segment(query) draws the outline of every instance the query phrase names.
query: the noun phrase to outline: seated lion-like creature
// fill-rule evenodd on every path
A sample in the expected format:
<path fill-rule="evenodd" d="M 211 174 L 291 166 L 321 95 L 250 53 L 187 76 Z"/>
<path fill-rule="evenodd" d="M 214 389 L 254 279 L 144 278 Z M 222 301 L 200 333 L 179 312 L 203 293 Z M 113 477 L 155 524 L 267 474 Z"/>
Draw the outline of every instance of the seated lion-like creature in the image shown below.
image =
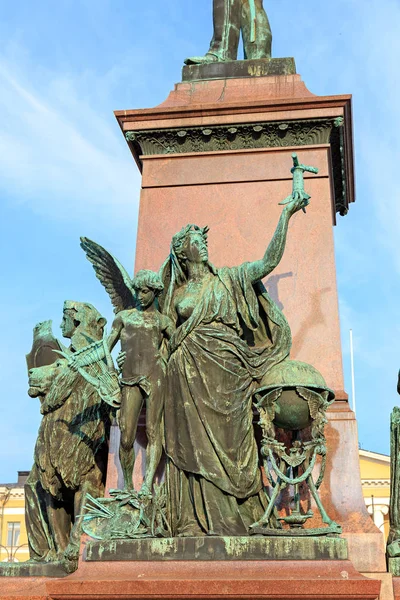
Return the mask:
<path fill-rule="evenodd" d="M 31 560 L 49 562 L 60 561 L 68 571 L 76 569 L 79 551 L 81 529 L 79 516 L 83 513 L 83 503 L 86 492 L 96 497 L 103 495 L 107 461 L 110 407 L 102 400 L 97 389 L 75 369 L 71 367 L 71 361 L 66 358 L 58 358 L 56 353 L 53 364 L 34 367 L 29 370 L 29 396 L 40 397 L 42 418 L 34 452 L 34 464 L 25 487 L 26 501 L 26 520 Z M 102 339 L 105 320 L 92 305 L 74 302 L 65 303 L 62 327 L 64 337 L 71 337 L 71 347 L 66 352 L 72 356 L 91 342 Z"/>

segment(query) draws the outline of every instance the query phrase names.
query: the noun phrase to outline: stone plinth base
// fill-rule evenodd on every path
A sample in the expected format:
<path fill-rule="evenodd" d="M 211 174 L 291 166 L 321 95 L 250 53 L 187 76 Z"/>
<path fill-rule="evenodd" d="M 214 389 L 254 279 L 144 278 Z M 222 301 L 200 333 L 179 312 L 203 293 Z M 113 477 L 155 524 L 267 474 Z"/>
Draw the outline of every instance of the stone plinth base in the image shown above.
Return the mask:
<path fill-rule="evenodd" d="M 82 563 L 77 572 L 63 579 L 48 579 L 43 581 L 22 579 L 3 582 L 0 591 L 0 600 L 10 599 L 61 600 L 140 600 L 190 600 L 252 599 L 257 600 L 291 599 L 312 600 L 322 599 L 337 600 L 376 600 L 379 596 L 381 582 L 364 577 L 357 572 L 350 561 L 255 561 L 249 562 L 238 561 L 194 562 L 181 561 L 171 562 L 124 562 Z"/>
<path fill-rule="evenodd" d="M 272 59 L 243 60 L 224 62 L 218 62 L 206 64 L 199 64 L 184 66 L 182 72 L 182 81 L 206 80 L 217 79 L 270 76 L 283 76 L 296 74 L 296 67 L 294 58 L 276 58 Z"/>
<path fill-rule="evenodd" d="M 219 537 L 185 538 L 178 538 L 152 539 L 148 538 L 138 539 L 88 542 L 86 561 L 158 561 L 172 560 L 199 561 L 266 560 L 270 561 L 283 560 L 344 560 L 348 558 L 346 540 L 336 537 L 303 538 L 295 537 L 278 538 L 268 537 Z"/>
<path fill-rule="evenodd" d="M 56 577 L 58 578 L 67 576 L 67 572 L 61 563 L 43 563 L 27 561 L 23 563 L 16 563 L 0 562 L 0 577 L 14 577 L 18 578 L 33 577 Z M 75 568 L 77 566 L 75 562 Z"/>

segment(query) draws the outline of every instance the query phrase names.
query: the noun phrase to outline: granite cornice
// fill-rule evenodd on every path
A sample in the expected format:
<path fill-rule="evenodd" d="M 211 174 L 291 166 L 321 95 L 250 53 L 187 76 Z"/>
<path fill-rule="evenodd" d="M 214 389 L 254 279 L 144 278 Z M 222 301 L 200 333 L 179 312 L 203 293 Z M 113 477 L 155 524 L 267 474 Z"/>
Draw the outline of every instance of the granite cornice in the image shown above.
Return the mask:
<path fill-rule="evenodd" d="M 331 149 L 335 211 L 342 215 L 347 214 L 349 204 L 352 200 L 348 193 L 348 158 L 346 154 L 345 119 L 342 115 L 337 117 L 275 121 L 249 122 L 218 125 L 203 125 L 169 128 L 129 130 L 124 134 L 135 158 L 140 166 L 140 156 L 167 155 L 177 155 L 187 153 L 197 153 L 251 149 L 255 149 L 330 145 Z"/>
<path fill-rule="evenodd" d="M 266 98 L 246 101 L 245 105 L 241 102 L 198 104 L 181 104 L 173 106 L 164 106 L 165 103 L 150 109 L 135 109 L 114 111 L 115 116 L 123 131 L 129 130 L 142 121 L 153 121 L 169 119 L 194 118 L 199 118 L 209 116 L 240 114 L 250 114 L 256 112 L 274 112 L 294 110 L 311 110 L 329 108 L 346 110 L 351 104 L 352 95 L 339 95 L 335 96 L 314 96 L 298 98 Z"/>

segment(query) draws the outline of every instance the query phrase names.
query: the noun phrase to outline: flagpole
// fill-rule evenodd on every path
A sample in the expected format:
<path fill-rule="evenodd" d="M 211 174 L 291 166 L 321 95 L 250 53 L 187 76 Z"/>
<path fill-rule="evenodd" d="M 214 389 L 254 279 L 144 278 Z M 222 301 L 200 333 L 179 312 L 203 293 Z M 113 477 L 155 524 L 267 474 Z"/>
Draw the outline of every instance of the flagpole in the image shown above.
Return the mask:
<path fill-rule="evenodd" d="M 354 365 L 354 359 L 353 338 L 353 333 L 351 328 L 350 330 L 350 348 L 351 366 L 351 370 L 352 392 L 352 398 L 353 410 L 355 414 L 356 412 L 356 401 L 355 386 Z"/>

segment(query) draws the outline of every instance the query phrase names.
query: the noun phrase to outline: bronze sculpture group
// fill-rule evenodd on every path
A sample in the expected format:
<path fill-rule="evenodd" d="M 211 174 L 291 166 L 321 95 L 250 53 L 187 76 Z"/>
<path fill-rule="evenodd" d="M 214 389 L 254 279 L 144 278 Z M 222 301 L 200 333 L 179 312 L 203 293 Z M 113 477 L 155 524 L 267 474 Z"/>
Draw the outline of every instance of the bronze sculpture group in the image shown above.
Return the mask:
<path fill-rule="evenodd" d="M 267 293 L 261 281 L 278 266 L 284 252 L 290 218 L 308 205 L 310 197 L 304 190 L 303 171 L 318 171 L 300 164 L 293 154 L 293 188 L 284 205 L 274 236 L 261 259 L 231 268 L 215 268 L 209 260 L 207 242 L 208 228 L 190 224 L 173 236 L 169 256 L 158 273 L 142 269 L 132 280 L 119 262 L 101 246 L 84 237 L 80 244 L 110 297 L 116 313 L 109 336 L 105 331 L 106 321 L 90 303 L 65 302 L 62 326 L 62 335 L 72 341 L 68 348 L 52 336 L 51 321 L 36 326 L 32 351 L 27 357 L 29 373 L 29 395 L 40 398 L 42 418 L 35 449 L 34 464 L 26 486 L 26 516 L 31 560 L 40 563 L 57 563 L 69 572 L 77 567 L 81 530 L 98 539 L 219 536 L 338 534 L 341 528 L 328 517 L 317 493 L 324 474 L 326 449 L 324 431 L 326 409 L 334 396 L 313 366 L 290 360 L 291 332 L 283 313 Z M 262 0 L 213 0 L 214 34 L 208 53 L 185 60 L 186 64 L 203 64 L 236 60 L 240 34 L 243 38 L 245 59 L 270 59 L 272 34 Z M 110 422 L 115 416 L 121 432 L 119 453 L 124 485 L 104 498 Z M 134 445 L 143 408 L 147 441 L 144 479 L 137 490 L 133 486 Z M 304 523 L 314 515 L 302 505 L 300 487 L 306 485 L 326 527 L 303 529 Z M 293 497 L 283 516 L 278 509 L 278 499 L 285 488 Z M 111 352 L 119 341 L 121 348 L 115 364 Z M 161 480 L 154 481 L 164 452 Z M 318 480 L 314 481 L 315 465 L 320 464 Z"/>
<path fill-rule="evenodd" d="M 106 321 L 91 304 L 65 302 L 62 333 L 72 341 L 69 348 L 52 338 L 49 328 L 36 329 L 34 362 L 30 355 L 30 396 L 40 396 L 43 417 L 35 451 L 35 463 L 27 485 L 27 519 L 31 559 L 39 561 L 58 561 L 71 571 L 77 564 L 81 527 L 92 536 L 102 539 L 151 537 L 246 536 L 253 534 L 274 535 L 312 534 L 316 529 L 301 529 L 313 512 L 302 510 L 298 484 L 306 483 L 327 527 L 317 533 L 340 533 L 340 527 L 327 516 L 316 492 L 323 478 L 323 463 L 318 481 L 314 483 L 313 472 L 318 456 L 325 459 L 325 410 L 334 397 L 315 368 L 290 360 L 291 334 L 286 318 L 267 293 L 261 280 L 276 268 L 283 256 L 290 218 L 308 205 L 310 196 L 304 191 L 302 172 L 313 169 L 300 165 L 295 154 L 293 193 L 287 197 L 275 232 L 262 258 L 231 268 L 215 268 L 209 260 L 207 242 L 208 228 L 190 224 L 172 237 L 169 256 L 158 273 L 142 269 L 132 281 L 120 263 L 101 246 L 84 237 L 80 243 L 111 299 L 116 314 L 109 336 L 104 331 Z M 110 498 L 103 499 L 109 426 L 112 415 L 116 415 L 121 432 L 120 455 L 125 489 L 110 491 Z M 145 406 L 147 439 L 145 476 L 139 490 L 133 490 L 134 445 L 140 413 Z M 285 487 L 293 489 L 293 504 L 289 514 L 280 517 L 276 504 L 278 496 Z M 162 485 L 153 482 L 164 449 L 166 459 Z M 116 367 L 110 353 L 119 340 L 121 348 Z M 255 432 L 255 409 L 261 429 L 261 443 Z M 289 444 L 279 439 L 278 431 L 289 433 Z"/>

